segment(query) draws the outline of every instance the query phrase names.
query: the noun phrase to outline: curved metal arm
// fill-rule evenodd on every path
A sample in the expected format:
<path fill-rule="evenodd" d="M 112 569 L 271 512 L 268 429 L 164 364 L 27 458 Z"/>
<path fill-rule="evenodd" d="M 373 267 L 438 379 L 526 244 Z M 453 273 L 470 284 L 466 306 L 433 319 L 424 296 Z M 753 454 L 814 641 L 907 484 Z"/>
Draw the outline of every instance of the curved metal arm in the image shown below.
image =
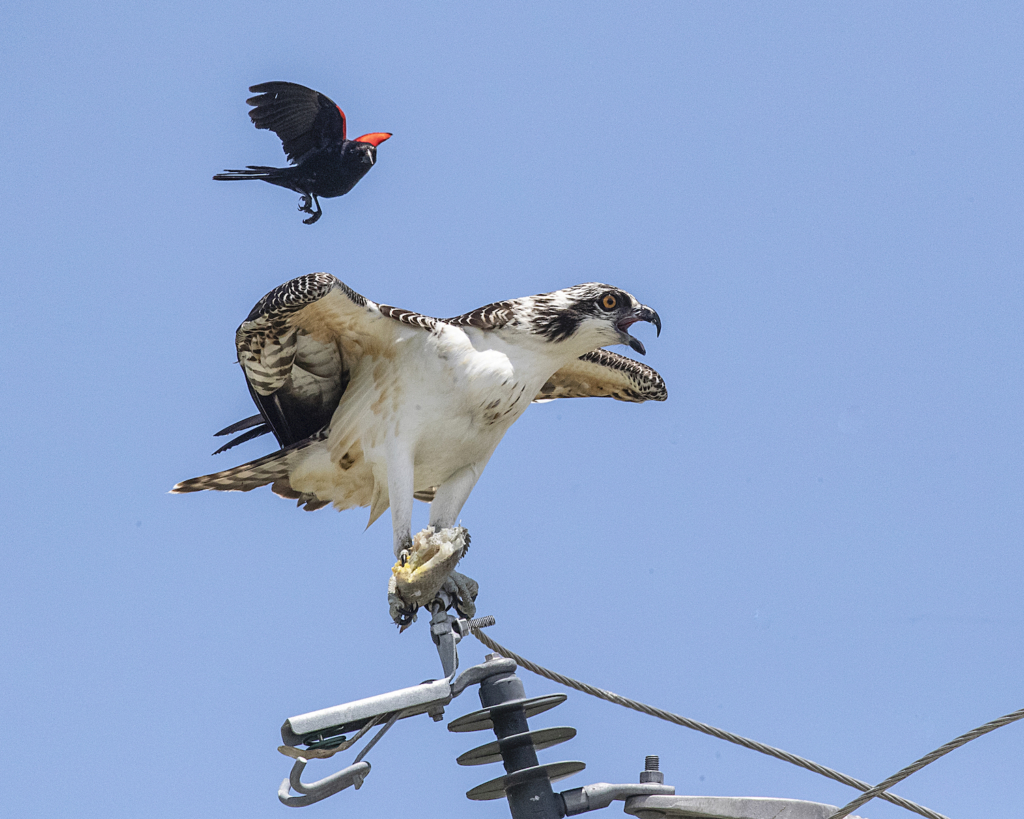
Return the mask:
<path fill-rule="evenodd" d="M 404 715 L 406 711 L 396 711 L 357 756 L 353 764 L 329 776 L 310 784 L 301 783 L 301 775 L 308 761 L 305 757 L 297 757 L 288 779 L 284 780 L 279 788 L 278 796 L 282 803 L 290 807 L 303 807 L 324 799 L 352 785 L 358 790 L 370 769 L 370 763 L 361 760 L 388 730 Z M 304 796 L 289 796 L 289 786 L 299 793 Z"/>
<path fill-rule="evenodd" d="M 289 777 L 283 780 L 278 792 L 279 800 L 285 805 L 291 807 L 303 807 L 324 799 L 353 785 L 358 789 L 369 772 L 371 767 L 367 761 L 359 761 L 333 774 L 313 783 L 302 783 L 301 775 L 307 763 L 305 758 L 297 758 Z M 299 796 L 288 795 L 290 788 L 303 795 Z"/>
<path fill-rule="evenodd" d="M 351 786 L 359 789 L 371 766 L 362 759 L 398 720 L 425 712 L 439 721 L 446 705 L 469 685 L 478 683 L 497 669 L 512 671 L 516 667 L 513 661 L 502 658 L 495 658 L 466 670 L 452 685 L 458 665 L 456 646 L 461 637 L 475 628 L 482 628 L 494 623 L 491 617 L 462 621 L 439 608 L 432 618 L 432 638 L 437 645 L 446 677 L 401 690 L 289 718 L 282 728 L 283 745 L 278 750 L 295 760 L 289 777 L 281 782 L 278 792 L 279 800 L 288 807 L 304 807 L 327 798 Z M 380 729 L 358 754 L 352 765 L 313 783 L 302 783 L 301 776 L 309 760 L 315 758 L 324 759 L 351 747 L 371 729 L 384 721 Z M 348 740 L 341 734 L 358 729 Z M 302 750 L 300 744 L 318 745 Z M 322 736 L 329 736 L 330 743 L 322 742 Z"/>

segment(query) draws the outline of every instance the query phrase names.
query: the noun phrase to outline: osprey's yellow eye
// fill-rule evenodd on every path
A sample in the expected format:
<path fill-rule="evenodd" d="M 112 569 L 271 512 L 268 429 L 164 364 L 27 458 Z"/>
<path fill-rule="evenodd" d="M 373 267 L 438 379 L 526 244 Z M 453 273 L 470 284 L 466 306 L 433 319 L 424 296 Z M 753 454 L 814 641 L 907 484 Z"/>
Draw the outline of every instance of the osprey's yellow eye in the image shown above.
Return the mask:
<path fill-rule="evenodd" d="M 608 293 L 600 301 L 601 306 L 606 310 L 612 310 L 618 305 L 618 299 L 614 294 Z"/>

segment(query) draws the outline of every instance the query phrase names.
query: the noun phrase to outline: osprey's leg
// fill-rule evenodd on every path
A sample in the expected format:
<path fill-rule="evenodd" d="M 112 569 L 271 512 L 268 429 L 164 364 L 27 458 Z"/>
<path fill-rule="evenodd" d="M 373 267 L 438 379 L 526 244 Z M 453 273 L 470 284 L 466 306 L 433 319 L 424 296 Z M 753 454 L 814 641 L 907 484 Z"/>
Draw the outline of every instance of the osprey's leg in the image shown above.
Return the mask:
<path fill-rule="evenodd" d="M 431 505 L 430 516 L 430 525 L 437 531 L 455 528 L 462 508 L 484 468 L 485 462 L 481 464 L 472 464 L 460 470 L 440 486 Z M 446 593 L 459 614 L 464 617 L 474 617 L 476 612 L 475 601 L 478 591 L 478 584 L 472 579 L 453 570 L 442 587 L 442 592 Z M 463 528 L 466 544 L 462 550 L 462 554 L 469 550 L 469 533 Z"/>
<path fill-rule="evenodd" d="M 411 531 L 414 495 L 413 482 L 413 463 L 411 458 L 396 455 L 388 458 L 388 488 L 393 528 L 393 548 L 395 557 L 404 563 L 404 559 L 412 545 Z"/>
<path fill-rule="evenodd" d="M 412 459 L 392 449 L 388 458 L 388 490 L 391 503 L 395 553 L 399 563 L 394 567 L 389 588 L 389 602 L 392 617 L 403 631 L 415 618 L 415 610 L 422 605 L 440 604 L 443 610 L 453 605 L 462 616 L 473 617 L 478 586 L 474 581 L 453 570 L 468 548 L 469 536 L 465 529 L 455 527 L 458 515 L 483 469 L 483 464 L 475 464 L 459 470 L 439 487 L 432 503 L 428 528 L 417 535 L 415 543 L 411 537 L 411 526 L 414 476 Z"/>
<path fill-rule="evenodd" d="M 463 506 L 483 470 L 484 465 L 472 464 L 461 469 L 439 487 L 431 505 L 429 523 L 437 530 L 454 527 Z"/>

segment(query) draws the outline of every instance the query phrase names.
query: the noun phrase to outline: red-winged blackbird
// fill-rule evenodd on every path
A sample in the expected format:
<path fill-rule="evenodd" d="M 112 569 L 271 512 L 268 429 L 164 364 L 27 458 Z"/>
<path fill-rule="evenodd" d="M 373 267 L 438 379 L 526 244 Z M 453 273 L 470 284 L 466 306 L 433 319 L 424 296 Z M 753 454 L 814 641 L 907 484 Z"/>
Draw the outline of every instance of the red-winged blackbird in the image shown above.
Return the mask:
<path fill-rule="evenodd" d="M 272 130 L 280 139 L 291 167 L 247 166 L 247 170 L 228 170 L 214 176 L 214 180 L 261 180 L 302 193 L 298 210 L 312 215 L 303 222 L 311 225 L 323 215 L 317 197 L 331 198 L 347 194 L 375 163 L 377 146 L 393 134 L 380 132 L 369 133 L 352 140 L 346 139 L 346 115 L 331 99 L 316 91 L 290 82 L 270 82 L 251 86 L 249 91 L 258 95 L 246 100 L 254 108 L 248 113 L 256 128 Z"/>

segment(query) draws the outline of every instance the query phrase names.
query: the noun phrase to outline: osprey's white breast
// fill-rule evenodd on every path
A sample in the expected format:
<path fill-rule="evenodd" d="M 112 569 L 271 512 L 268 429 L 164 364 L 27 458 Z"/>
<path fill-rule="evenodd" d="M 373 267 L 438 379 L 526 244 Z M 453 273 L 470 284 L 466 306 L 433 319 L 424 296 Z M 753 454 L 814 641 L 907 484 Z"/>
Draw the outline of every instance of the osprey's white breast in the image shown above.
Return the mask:
<path fill-rule="evenodd" d="M 399 346 L 401 354 L 391 359 L 374 361 L 373 378 L 378 396 L 371 407 L 376 420 L 362 441 L 367 460 L 372 463 L 387 458 L 387 448 L 396 446 L 411 455 L 415 469 L 416 488 L 438 485 L 464 466 L 476 463 L 483 467 L 508 428 L 524 412 L 555 367 L 551 365 L 536 366 L 536 356 L 525 355 L 493 334 L 443 325 L 432 333 L 410 333 Z"/>

